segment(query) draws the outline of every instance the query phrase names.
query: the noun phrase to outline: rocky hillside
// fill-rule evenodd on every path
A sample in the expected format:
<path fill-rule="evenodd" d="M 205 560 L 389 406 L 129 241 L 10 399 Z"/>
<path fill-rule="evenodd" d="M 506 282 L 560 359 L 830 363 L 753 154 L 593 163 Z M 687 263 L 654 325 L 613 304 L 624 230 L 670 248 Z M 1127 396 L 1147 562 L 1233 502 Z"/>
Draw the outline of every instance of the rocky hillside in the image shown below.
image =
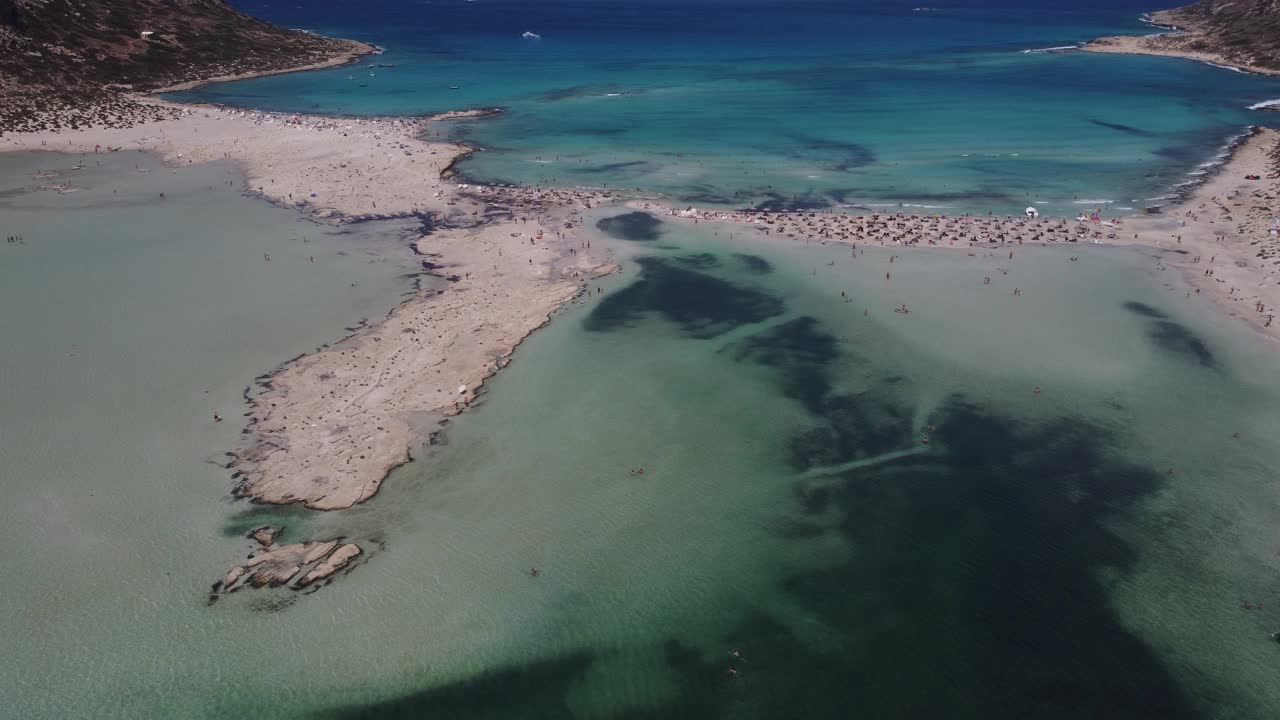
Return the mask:
<path fill-rule="evenodd" d="M 73 125 L 96 118 L 89 106 L 96 102 L 132 105 L 117 92 L 126 89 L 143 90 L 225 75 L 298 67 L 355 55 L 368 50 L 364 45 L 281 28 L 236 11 L 221 0 L 0 0 L 0 130 Z"/>
<path fill-rule="evenodd" d="M 1189 50 L 1216 54 L 1233 64 L 1280 70 L 1280 0 L 1203 0 L 1194 4 L 1158 14 L 1157 20 L 1171 23 L 1190 32 L 1185 37 L 1168 39 Z"/>

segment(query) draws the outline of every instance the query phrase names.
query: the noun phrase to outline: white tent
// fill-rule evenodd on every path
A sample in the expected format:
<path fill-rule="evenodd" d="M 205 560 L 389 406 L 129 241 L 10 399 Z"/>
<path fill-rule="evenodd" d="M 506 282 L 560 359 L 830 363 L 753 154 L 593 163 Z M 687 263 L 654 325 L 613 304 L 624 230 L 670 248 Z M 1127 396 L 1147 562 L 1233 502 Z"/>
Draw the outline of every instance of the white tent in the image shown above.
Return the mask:
<path fill-rule="evenodd" d="M 1030 218 L 1035 218 L 1039 216 L 1039 210 L 1034 207 L 1027 207 L 1025 211 L 1026 216 Z"/>

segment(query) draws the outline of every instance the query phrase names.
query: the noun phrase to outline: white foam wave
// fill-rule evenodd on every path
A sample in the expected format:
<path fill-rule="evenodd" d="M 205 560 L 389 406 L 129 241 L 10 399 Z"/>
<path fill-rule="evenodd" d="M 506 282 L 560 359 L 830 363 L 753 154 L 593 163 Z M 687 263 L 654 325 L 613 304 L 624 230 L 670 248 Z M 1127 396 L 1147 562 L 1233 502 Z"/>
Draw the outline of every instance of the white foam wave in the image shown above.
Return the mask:
<path fill-rule="evenodd" d="M 1067 46 L 1059 46 L 1035 49 L 1027 49 L 1022 51 L 1023 54 L 1035 54 L 1058 53 L 1074 51 L 1079 49 L 1079 46 L 1075 45 L 1071 45 Z"/>
<path fill-rule="evenodd" d="M 1237 67 L 1219 64 L 1209 61 L 1201 61 L 1206 64 L 1216 68 L 1233 71 L 1240 74 L 1251 75 L 1255 73 L 1253 73 Z"/>
<path fill-rule="evenodd" d="M 1280 106 L 1280 99 L 1275 99 L 1257 103 L 1248 107 L 1249 110 L 1256 110 L 1276 106 Z"/>
<path fill-rule="evenodd" d="M 1150 25 L 1157 28 L 1177 32 L 1181 31 L 1180 27 L 1173 25 L 1167 25 L 1158 23 L 1148 14 L 1143 14 L 1139 19 L 1142 23 Z"/>

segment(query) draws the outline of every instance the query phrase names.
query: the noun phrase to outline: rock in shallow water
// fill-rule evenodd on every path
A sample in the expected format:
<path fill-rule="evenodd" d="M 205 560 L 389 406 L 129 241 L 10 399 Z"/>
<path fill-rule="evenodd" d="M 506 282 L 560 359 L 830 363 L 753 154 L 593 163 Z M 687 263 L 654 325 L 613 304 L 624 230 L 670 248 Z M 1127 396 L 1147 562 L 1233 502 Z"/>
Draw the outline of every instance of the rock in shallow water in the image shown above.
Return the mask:
<path fill-rule="evenodd" d="M 248 536 L 259 543 L 264 548 L 269 547 L 272 545 L 281 528 L 273 526 L 262 526 L 251 531 Z"/>
<path fill-rule="evenodd" d="M 218 594 L 229 594 L 247 586 L 258 588 L 269 587 L 286 587 L 292 590 L 301 590 L 319 581 L 329 578 L 350 567 L 352 561 L 362 554 L 360 547 L 341 538 L 325 541 L 312 541 L 272 547 L 270 543 L 278 529 L 272 528 L 259 528 L 250 535 L 264 547 L 261 552 L 252 556 L 248 563 L 232 568 L 224 577 L 220 587 L 214 591 Z"/>

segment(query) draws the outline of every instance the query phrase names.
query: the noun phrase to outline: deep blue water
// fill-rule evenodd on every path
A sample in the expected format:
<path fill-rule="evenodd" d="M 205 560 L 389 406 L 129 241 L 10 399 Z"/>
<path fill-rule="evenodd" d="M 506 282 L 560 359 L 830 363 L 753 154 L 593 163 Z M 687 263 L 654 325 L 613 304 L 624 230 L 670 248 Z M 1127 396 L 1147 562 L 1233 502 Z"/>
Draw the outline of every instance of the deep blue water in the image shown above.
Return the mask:
<path fill-rule="evenodd" d="M 896 2 L 670 2 L 466 0 L 273 3 L 244 0 L 239 7 L 282 24 L 365 40 L 388 49 L 374 61 L 395 67 L 361 67 L 273 77 L 207 88 L 184 97 L 267 109 L 367 115 L 418 114 L 467 107 L 503 106 L 503 117 L 454 124 L 447 132 L 487 149 L 462 163 L 464 175 L 480 181 L 623 187 L 669 192 L 697 204 L 870 207 L 903 204 L 953 210 L 1018 210 L 1035 201 L 1050 215 L 1070 215 L 1101 204 L 1120 215 L 1158 202 L 1245 126 L 1269 122 L 1276 114 L 1245 109 L 1258 101 L 1280 97 L 1280 82 L 1177 59 L 1022 51 L 1068 45 L 1106 34 L 1152 32 L 1138 17 L 1151 6 L 1137 2 L 953 3 L 925 13 L 913 10 L 916 0 Z"/>

